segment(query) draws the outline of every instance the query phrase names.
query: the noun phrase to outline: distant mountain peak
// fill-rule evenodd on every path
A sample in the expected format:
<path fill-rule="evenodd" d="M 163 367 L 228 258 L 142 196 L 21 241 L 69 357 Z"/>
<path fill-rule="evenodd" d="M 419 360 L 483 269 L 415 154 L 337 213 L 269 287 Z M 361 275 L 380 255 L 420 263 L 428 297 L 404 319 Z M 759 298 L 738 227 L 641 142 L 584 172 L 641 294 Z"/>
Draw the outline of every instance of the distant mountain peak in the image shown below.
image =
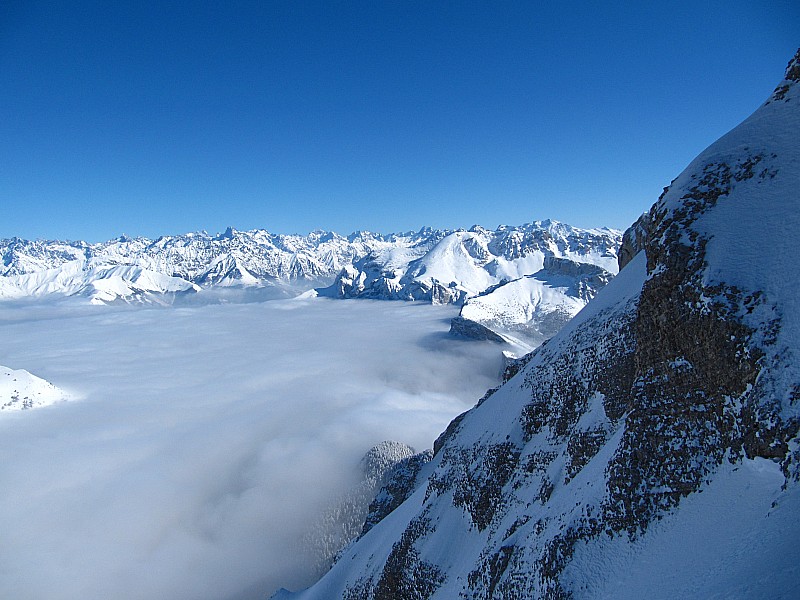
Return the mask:
<path fill-rule="evenodd" d="M 228 239 L 232 239 L 238 231 L 231 226 L 228 226 L 223 233 L 219 234 L 215 239 L 219 240 Z"/>

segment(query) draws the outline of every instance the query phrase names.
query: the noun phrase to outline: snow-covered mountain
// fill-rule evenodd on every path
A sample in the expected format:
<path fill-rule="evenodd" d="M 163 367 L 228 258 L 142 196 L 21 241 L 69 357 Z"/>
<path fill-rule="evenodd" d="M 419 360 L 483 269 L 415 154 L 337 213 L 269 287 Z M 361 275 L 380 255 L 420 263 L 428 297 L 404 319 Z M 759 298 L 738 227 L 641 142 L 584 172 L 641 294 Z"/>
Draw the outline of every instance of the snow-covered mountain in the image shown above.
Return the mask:
<path fill-rule="evenodd" d="M 434 445 L 434 455 L 403 493 L 404 501 L 370 528 L 316 585 L 301 593 L 278 592 L 278 599 L 356 598 L 372 600 L 446 598 L 796 598 L 800 571 L 800 320 L 795 235 L 800 229 L 800 50 L 773 94 L 752 116 L 700 154 L 668 188 L 627 239 L 620 273 L 554 337 L 531 354 L 513 378 L 451 423 Z"/>
<path fill-rule="evenodd" d="M 85 295 L 95 302 L 109 302 L 114 300 L 166 302 L 172 295 L 190 293 L 214 287 L 277 287 L 290 285 L 301 290 L 330 283 L 341 269 L 371 252 L 395 247 L 412 246 L 437 234 L 429 229 L 402 234 L 381 235 L 360 231 L 346 238 L 334 233 L 317 231 L 305 236 L 272 234 L 264 230 L 240 231 L 228 228 L 222 235 L 211 236 L 204 232 L 162 237 L 156 240 L 123 237 L 95 245 L 83 242 L 29 241 L 16 238 L 0 240 L 0 299 L 16 299 L 29 297 Z"/>
<path fill-rule="evenodd" d="M 361 232 L 344 237 L 334 233 L 317 231 L 305 236 L 272 234 L 264 230 L 238 231 L 231 228 L 219 236 L 197 233 L 159 238 L 155 240 L 122 237 L 105 243 L 24 241 L 16 238 L 0 241 L 0 300 L 50 296 L 84 296 L 97 304 L 116 301 L 169 303 L 179 296 L 217 288 L 260 288 L 291 289 L 294 293 L 316 286 L 334 284 L 318 292 L 326 296 L 416 300 L 458 304 L 494 285 L 542 271 L 546 257 L 558 257 L 615 270 L 616 257 L 622 234 L 610 229 L 583 230 L 546 220 L 518 227 L 503 226 L 492 232 L 476 226 L 468 231 L 447 231 L 424 228 L 416 232 L 385 235 Z"/>
<path fill-rule="evenodd" d="M 621 233 L 610 229 L 580 229 L 547 219 L 517 227 L 503 226 L 493 231 L 478 227 L 435 236 L 413 246 L 375 251 L 343 269 L 331 286 L 317 291 L 321 295 L 339 298 L 363 298 L 401 300 L 421 300 L 434 303 L 462 305 L 461 314 L 452 321 L 451 331 L 460 336 L 508 342 L 516 352 L 528 352 L 551 336 L 583 307 L 617 272 L 617 252 L 621 242 Z"/>
<path fill-rule="evenodd" d="M 591 263 L 580 263 L 568 259 L 545 256 L 543 268 L 535 273 L 493 286 L 476 296 L 467 298 L 462 307 L 459 316 L 452 320 L 451 331 L 465 336 L 507 341 L 526 351 L 530 351 L 555 334 L 562 326 L 579 312 L 613 277 L 612 273 Z"/>
<path fill-rule="evenodd" d="M 34 375 L 23 369 L 14 370 L 0 365 L 0 411 L 13 411 L 33 409 L 70 399 L 70 395 L 47 381 Z"/>
<path fill-rule="evenodd" d="M 461 304 L 468 298 L 486 292 L 489 288 L 543 271 L 546 258 L 562 258 L 578 263 L 596 265 L 613 273 L 617 272 L 617 251 L 621 242 L 621 232 L 609 229 L 580 229 L 547 219 L 516 227 L 502 226 L 493 231 L 476 226 L 470 229 L 432 236 L 424 242 L 402 248 L 389 248 L 372 252 L 343 270 L 329 288 L 318 291 L 323 295 L 346 298 L 367 298 L 421 300 L 444 304 L 449 303 Z"/>

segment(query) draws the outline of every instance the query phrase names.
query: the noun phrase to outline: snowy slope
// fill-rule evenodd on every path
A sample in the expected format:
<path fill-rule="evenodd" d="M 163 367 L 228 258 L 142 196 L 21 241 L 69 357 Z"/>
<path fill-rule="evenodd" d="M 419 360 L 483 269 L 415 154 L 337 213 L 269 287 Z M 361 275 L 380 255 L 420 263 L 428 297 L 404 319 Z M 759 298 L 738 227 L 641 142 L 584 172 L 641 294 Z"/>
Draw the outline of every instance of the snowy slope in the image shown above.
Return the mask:
<path fill-rule="evenodd" d="M 16 411 L 37 408 L 70 399 L 70 395 L 45 380 L 35 376 L 23 369 L 15 370 L 0 366 L 0 411 Z"/>
<path fill-rule="evenodd" d="M 610 281 L 613 275 L 601 267 L 586 263 L 577 263 L 567 259 L 545 257 L 543 268 L 535 273 L 494 286 L 478 295 L 467 299 L 460 310 L 460 318 L 479 324 L 514 342 L 526 351 L 530 351 L 557 332 L 565 323 L 576 315 L 598 291 Z"/>
<path fill-rule="evenodd" d="M 649 212 L 639 251 L 587 307 L 530 357 L 526 367 L 449 426 L 405 502 L 366 533 L 313 588 L 298 593 L 278 592 L 277 598 L 468 598 L 627 598 L 796 598 L 799 571 L 800 501 L 800 340 L 796 294 L 800 279 L 794 266 L 800 169 L 800 50 L 771 98 L 741 125 L 707 149 L 675 180 Z"/>
<path fill-rule="evenodd" d="M 162 302 L 168 295 L 199 291 L 198 286 L 180 278 L 172 277 L 137 266 L 114 266 L 98 264 L 96 260 L 89 261 L 76 260 L 64 263 L 58 267 L 26 274 L 0 278 L 0 300 L 5 299 L 38 298 L 54 295 L 65 296 L 84 296 L 92 303 L 101 304 L 120 300 L 128 302 Z"/>

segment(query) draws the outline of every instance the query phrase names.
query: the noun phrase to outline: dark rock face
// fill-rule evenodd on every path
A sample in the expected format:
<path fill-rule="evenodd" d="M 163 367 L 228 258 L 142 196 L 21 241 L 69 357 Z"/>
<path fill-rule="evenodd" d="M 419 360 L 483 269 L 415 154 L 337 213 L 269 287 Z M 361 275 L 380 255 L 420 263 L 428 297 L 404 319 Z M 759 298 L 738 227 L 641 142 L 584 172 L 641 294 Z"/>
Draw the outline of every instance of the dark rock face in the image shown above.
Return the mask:
<path fill-rule="evenodd" d="M 373 596 L 375 600 L 419 600 L 430 597 L 439 587 L 445 579 L 443 572 L 435 565 L 421 559 L 415 545 L 418 540 L 431 532 L 430 521 L 423 516 L 413 520 L 403 533 L 400 540 L 393 545 L 391 552 L 375 588 Z"/>
<path fill-rule="evenodd" d="M 791 98 L 786 97 L 789 91 L 792 83 L 800 80 L 800 49 L 798 52 L 789 62 L 787 66 L 784 82 L 777 87 L 776 88 L 767 103 L 783 101 L 789 102 Z"/>
<path fill-rule="evenodd" d="M 459 316 L 452 318 L 449 334 L 453 335 L 478 340 L 486 340 L 501 343 L 506 342 L 503 338 L 487 327 L 476 322 Z"/>
<path fill-rule="evenodd" d="M 645 244 L 650 228 L 650 217 L 649 213 L 644 213 L 623 234 L 621 245 L 618 255 L 618 261 L 619 269 L 622 270 L 638 253 L 644 249 Z"/>
<path fill-rule="evenodd" d="M 366 534 L 373 526 L 379 522 L 406 500 L 414 491 L 418 482 L 418 476 L 422 467 L 432 459 L 433 454 L 430 450 L 407 457 L 394 464 L 391 468 L 384 472 L 381 478 L 382 487 L 369 506 L 369 512 L 363 526 L 361 535 Z"/>
<path fill-rule="evenodd" d="M 796 81 L 800 80 L 800 50 L 795 54 L 795 55 L 790 61 L 787 66 L 786 72 L 785 79 L 789 81 Z"/>
<path fill-rule="evenodd" d="M 691 224 L 731 193 L 733 185 L 761 176 L 763 180 L 773 172 L 761 165 L 764 156 L 748 156 L 733 164 L 709 164 L 696 176 L 697 182 L 682 198 L 682 208 L 668 213 L 658 204 L 650 211 L 654 229 L 645 248 L 650 276 L 642 290 L 635 326 L 636 352 L 636 378 L 631 389 L 625 433 L 618 452 L 609 466 L 609 496 L 605 509 L 608 520 L 632 533 L 643 530 L 658 513 L 677 504 L 681 498 L 696 490 L 727 454 L 731 461 L 741 456 L 742 448 L 749 457 L 770 454 L 769 450 L 753 448 L 741 427 L 748 413 L 758 412 L 759 394 L 750 392 L 761 369 L 758 363 L 762 353 L 752 340 L 754 332 L 736 319 L 736 315 L 763 301 L 726 285 L 712 289 L 702 283 L 707 239 L 691 231 Z M 788 430 L 785 423 L 763 433 L 762 444 L 767 448 L 785 446 L 780 433 Z M 634 493 L 644 483 L 659 490 L 657 494 Z M 796 434 L 798 425 L 787 427 Z"/>

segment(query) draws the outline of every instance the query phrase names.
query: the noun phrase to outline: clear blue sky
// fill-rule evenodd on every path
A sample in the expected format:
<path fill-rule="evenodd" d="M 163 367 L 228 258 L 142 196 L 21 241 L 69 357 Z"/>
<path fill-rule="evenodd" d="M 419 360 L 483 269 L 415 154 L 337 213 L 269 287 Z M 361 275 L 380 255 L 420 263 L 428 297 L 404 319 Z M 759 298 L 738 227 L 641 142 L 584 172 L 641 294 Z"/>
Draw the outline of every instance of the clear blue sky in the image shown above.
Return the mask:
<path fill-rule="evenodd" d="M 204 229 L 214 234 L 229 225 L 241 229 L 264 228 L 281 233 L 305 233 L 317 227 L 347 233 L 360 228 L 384 232 L 433 227 L 495 226 L 551 218 L 577 225 L 625 227 L 656 200 L 660 192 L 697 153 L 752 112 L 770 93 L 800 42 L 800 4 L 794 0 L 736 0 L 701 2 L 449 2 L 427 1 L 146 2 L 5 0 L 0 6 L 0 237 L 105 240 L 124 233 L 151 237 Z"/>

